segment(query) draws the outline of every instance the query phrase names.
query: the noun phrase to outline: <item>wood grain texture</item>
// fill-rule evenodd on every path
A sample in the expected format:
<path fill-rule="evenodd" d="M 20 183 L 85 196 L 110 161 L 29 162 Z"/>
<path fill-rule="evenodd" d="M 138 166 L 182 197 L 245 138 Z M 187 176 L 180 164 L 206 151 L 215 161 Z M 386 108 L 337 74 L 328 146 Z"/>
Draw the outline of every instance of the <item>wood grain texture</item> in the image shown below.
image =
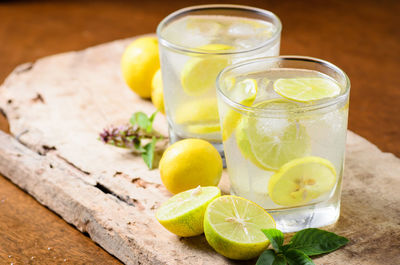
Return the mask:
<path fill-rule="evenodd" d="M 92 239 L 126 264 L 235 264 L 212 251 L 202 236 L 182 240 L 167 231 L 154 219 L 155 209 L 170 196 L 161 184 L 158 170 L 149 171 L 141 159 L 128 151 L 105 145 L 96 138 L 101 128 L 111 123 L 117 123 L 128 118 L 125 114 L 140 110 L 151 114 L 155 110 L 153 105 L 130 92 L 124 83 L 118 70 L 119 57 L 132 38 L 105 44 L 77 52 L 71 52 L 47 57 L 30 64 L 21 65 L 9 76 L 0 88 L 0 106 L 8 117 L 11 132 L 18 140 L 4 134 L 0 135 L 0 172 L 81 231 L 88 233 Z M 377 147 L 353 133 L 348 133 L 346 166 L 344 176 L 342 214 L 338 223 L 328 229 L 348 237 L 352 242 L 340 251 L 314 259 L 317 264 L 337 264 L 342 261 L 348 264 L 395 264 L 400 257 L 400 233 L 399 188 L 400 160 L 392 154 L 381 152 Z M 155 127 L 162 133 L 166 134 L 166 120 L 161 114 L 155 121 Z M 228 188 L 225 180 L 221 186 L 225 192 Z"/>
<path fill-rule="evenodd" d="M 338 65 L 349 74 L 352 84 L 349 128 L 376 144 L 380 149 L 400 156 L 400 106 L 397 72 L 400 67 L 400 30 L 398 26 L 398 15 L 400 11 L 400 2 L 395 0 L 337 1 L 332 0 L 286 1 L 272 0 L 224 1 L 220 2 L 252 5 L 270 10 L 278 14 L 284 25 L 281 47 L 282 54 L 295 54 L 308 55 L 326 59 Z M 189 5 L 214 2 L 209 1 L 183 0 L 179 1 L 115 1 L 0 1 L 0 80 L 4 79 L 17 65 L 38 59 L 46 55 L 85 48 L 92 45 L 145 33 L 154 32 L 159 21 L 168 14 L 175 10 Z M 17 251 L 12 244 L 3 244 L 4 240 L 0 239 L 0 263 L 9 263 L 7 252 L 13 254 L 15 264 L 26 264 L 27 259 L 34 255 L 38 258 L 30 264 L 53 264 L 53 258 L 42 252 L 40 247 L 32 247 L 30 241 L 21 239 L 34 235 L 39 246 L 45 246 L 58 236 L 64 237 L 63 241 L 58 240 L 60 252 L 68 254 L 68 261 L 73 264 L 109 264 L 116 260 L 108 255 L 98 254 L 99 248 L 93 244 L 87 243 L 88 239 L 82 235 L 71 236 L 71 227 L 62 220 L 36 203 L 27 195 L 6 181 L 1 187 L 0 194 L 8 194 L 6 198 L 14 203 L 4 211 L 0 211 L 0 220 L 6 219 L 8 223 L 0 222 L 0 232 L 11 241 L 18 242 L 18 248 L 32 249 L 30 253 Z M 22 212 L 31 212 L 28 219 L 32 225 L 19 222 Z M 8 125 L 0 114 L 0 129 L 8 131 Z M 18 236 L 9 230 L 10 226 L 18 228 L 20 232 Z M 49 226 L 42 222 L 49 219 L 55 226 Z M 377 221 L 368 219 L 373 227 Z M 75 251 L 75 246 L 79 246 L 80 251 Z"/>

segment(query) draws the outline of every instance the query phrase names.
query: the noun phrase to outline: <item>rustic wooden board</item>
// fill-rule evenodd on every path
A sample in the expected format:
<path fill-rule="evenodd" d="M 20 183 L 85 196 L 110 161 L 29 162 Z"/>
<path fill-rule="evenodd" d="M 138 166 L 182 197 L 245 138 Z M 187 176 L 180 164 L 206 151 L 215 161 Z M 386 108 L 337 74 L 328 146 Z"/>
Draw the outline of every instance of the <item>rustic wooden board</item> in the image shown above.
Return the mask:
<path fill-rule="evenodd" d="M 235 262 L 224 258 L 214 252 L 207 244 L 203 236 L 185 239 L 174 236 L 158 224 L 154 217 L 155 209 L 170 196 L 161 184 L 158 170 L 148 170 L 141 159 L 128 151 L 102 144 L 97 138 L 102 128 L 111 124 L 118 124 L 127 120 L 134 111 L 143 111 L 149 114 L 155 110 L 150 102 L 140 99 L 125 86 L 120 75 L 119 59 L 125 47 L 133 39 L 127 39 L 98 46 L 77 52 L 71 52 L 48 57 L 17 67 L 0 88 L 0 108 L 8 118 L 12 137 L 0 132 L 0 172 L 81 231 L 88 233 L 93 240 L 122 261 L 128 264 L 251 264 L 255 262 Z M 350 238 L 351 242 L 342 250 L 315 259 L 315 264 L 398 264 L 400 259 L 400 160 L 391 154 L 381 152 L 377 147 L 353 133 L 348 132 L 347 151 L 342 201 L 342 212 L 339 222 L 328 229 Z M 163 135 L 167 134 L 166 119 L 159 114 L 154 125 Z M 226 172 L 221 188 L 226 191 L 228 187 Z"/>

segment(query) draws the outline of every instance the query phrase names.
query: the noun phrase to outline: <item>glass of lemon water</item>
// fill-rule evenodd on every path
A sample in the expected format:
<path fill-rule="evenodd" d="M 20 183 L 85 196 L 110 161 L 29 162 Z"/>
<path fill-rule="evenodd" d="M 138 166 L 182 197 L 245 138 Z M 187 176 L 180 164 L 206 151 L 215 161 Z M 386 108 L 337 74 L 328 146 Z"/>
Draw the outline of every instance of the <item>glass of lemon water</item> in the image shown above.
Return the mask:
<path fill-rule="evenodd" d="M 263 56 L 275 56 L 279 54 L 280 44 L 281 23 L 278 17 L 269 11 L 245 6 L 231 5 L 203 5 L 181 9 L 169 15 L 158 25 L 157 32 L 159 44 L 165 107 L 169 128 L 169 134 L 171 142 L 187 138 L 198 138 L 210 141 L 223 156 L 222 140 L 219 122 L 215 83 L 218 73 L 227 66 L 241 60 Z"/>
<path fill-rule="evenodd" d="M 278 228 L 286 232 L 296 231 L 310 227 L 320 227 L 334 223 L 338 219 L 340 211 L 340 196 L 343 170 L 348 114 L 350 83 L 348 78 L 343 71 L 331 63 L 310 57 L 288 56 L 279 56 L 248 60 L 225 68 L 217 78 L 217 89 L 220 119 L 225 154 L 232 194 L 244 197 L 257 203 L 269 211 L 276 220 Z"/>

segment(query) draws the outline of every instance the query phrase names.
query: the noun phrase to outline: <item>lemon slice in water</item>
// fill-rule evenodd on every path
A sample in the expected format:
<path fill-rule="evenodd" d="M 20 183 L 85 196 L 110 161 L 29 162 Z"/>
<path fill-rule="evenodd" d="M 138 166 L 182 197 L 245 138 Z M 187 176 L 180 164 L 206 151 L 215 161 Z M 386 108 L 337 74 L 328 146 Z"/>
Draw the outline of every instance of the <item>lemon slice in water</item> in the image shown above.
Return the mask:
<path fill-rule="evenodd" d="M 221 193 L 219 188 L 211 186 L 207 187 L 200 187 L 182 192 L 172 197 L 167 201 L 157 210 L 156 217 L 159 222 L 169 231 L 177 235 L 185 237 L 199 235 L 203 233 L 203 225 L 204 215 L 206 208 L 211 201 L 220 196 Z"/>
<path fill-rule="evenodd" d="M 325 98 L 329 98 L 334 97 L 339 95 L 341 91 L 341 87 L 335 82 L 329 79 L 325 78 L 288 78 L 284 79 L 279 79 L 275 81 L 273 86 L 276 93 L 288 99 L 301 102 L 308 102 L 318 100 Z"/>
<path fill-rule="evenodd" d="M 272 217 L 261 207 L 253 202 L 243 198 L 235 196 L 228 195 L 217 198 L 208 205 L 204 218 L 204 231 L 207 241 L 216 251 L 224 256 L 232 259 L 245 260 L 254 258 L 260 255 L 262 251 L 266 249 L 270 242 L 262 232 L 261 229 L 275 228 L 276 224 Z"/>
<path fill-rule="evenodd" d="M 290 111 L 286 117 L 281 117 L 277 118 L 267 117 L 250 116 L 243 120 L 243 124 L 237 129 L 243 131 L 237 133 L 237 140 L 240 150 L 258 166 L 266 170 L 275 171 L 279 169 L 282 165 L 295 158 L 304 156 L 308 153 L 310 146 L 310 139 L 304 126 L 290 116 Z M 263 108 L 276 108 L 289 110 L 297 107 L 297 104 L 284 99 L 271 99 L 255 104 L 254 107 Z"/>
<path fill-rule="evenodd" d="M 234 101 L 243 105 L 248 106 L 252 105 L 256 97 L 258 89 L 257 81 L 254 79 L 245 79 L 240 81 L 231 88 L 230 89 L 230 98 Z M 227 140 L 238 125 L 242 116 L 239 112 L 231 108 L 230 108 L 225 116 L 223 121 L 222 136 L 223 141 Z"/>
<path fill-rule="evenodd" d="M 282 166 L 269 180 L 268 188 L 269 196 L 276 204 L 286 206 L 296 206 L 305 204 L 332 190 L 336 182 L 336 172 L 332 163 L 328 160 L 318 157 L 304 157 L 295 159 Z"/>
<path fill-rule="evenodd" d="M 215 87 L 215 81 L 217 76 L 220 71 L 228 65 L 230 60 L 228 56 L 211 54 L 209 55 L 203 55 L 200 57 L 196 57 L 189 59 L 182 69 L 181 76 L 181 84 L 185 93 L 189 95 L 196 96 L 203 94 L 209 90 Z M 200 50 L 211 51 L 217 51 L 230 50 L 234 48 L 230 46 L 223 44 L 209 44 L 197 48 Z"/>

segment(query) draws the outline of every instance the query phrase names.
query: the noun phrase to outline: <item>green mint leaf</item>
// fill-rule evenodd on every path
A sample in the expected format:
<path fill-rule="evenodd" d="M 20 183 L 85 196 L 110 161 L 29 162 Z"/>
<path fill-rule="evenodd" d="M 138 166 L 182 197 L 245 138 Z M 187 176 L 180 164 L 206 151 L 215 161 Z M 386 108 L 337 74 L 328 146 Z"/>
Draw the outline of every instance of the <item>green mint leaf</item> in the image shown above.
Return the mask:
<path fill-rule="evenodd" d="M 261 229 L 262 231 L 266 236 L 269 240 L 272 246 L 276 251 L 280 252 L 284 241 L 284 236 L 282 232 L 280 230 L 276 229 L 272 228 L 274 229 Z"/>
<path fill-rule="evenodd" d="M 255 265 L 273 265 L 274 262 L 276 258 L 276 254 L 274 250 L 270 249 L 267 249 L 260 255 Z"/>
<path fill-rule="evenodd" d="M 296 233 L 290 242 L 290 247 L 288 251 L 293 250 L 299 250 L 305 254 L 309 256 L 322 254 L 331 252 L 347 244 L 349 241 L 346 237 L 339 236 L 334 233 L 314 228 L 309 228 L 300 231 Z"/>
<path fill-rule="evenodd" d="M 158 140 L 157 138 L 153 136 L 152 141 L 144 146 L 144 150 L 146 150 L 142 153 L 142 157 L 149 169 L 151 169 L 153 168 L 154 152 L 157 140 Z"/>
<path fill-rule="evenodd" d="M 141 139 L 137 138 L 134 138 L 133 141 L 134 148 L 138 151 L 142 153 L 146 151 L 141 145 Z"/>
<path fill-rule="evenodd" d="M 313 261 L 305 254 L 301 251 L 294 249 L 289 249 L 284 255 L 289 265 L 315 265 Z"/>
<path fill-rule="evenodd" d="M 135 112 L 132 116 L 130 120 L 130 122 L 132 125 L 136 125 L 140 127 L 140 128 L 149 132 L 148 130 L 149 126 L 151 129 L 152 125 L 152 122 L 146 114 L 142 112 Z"/>
<path fill-rule="evenodd" d="M 156 111 L 151 115 L 149 119 L 150 123 L 149 123 L 147 128 L 147 132 L 151 132 L 153 128 L 152 129 L 154 119 L 158 112 L 158 110 Z"/>

